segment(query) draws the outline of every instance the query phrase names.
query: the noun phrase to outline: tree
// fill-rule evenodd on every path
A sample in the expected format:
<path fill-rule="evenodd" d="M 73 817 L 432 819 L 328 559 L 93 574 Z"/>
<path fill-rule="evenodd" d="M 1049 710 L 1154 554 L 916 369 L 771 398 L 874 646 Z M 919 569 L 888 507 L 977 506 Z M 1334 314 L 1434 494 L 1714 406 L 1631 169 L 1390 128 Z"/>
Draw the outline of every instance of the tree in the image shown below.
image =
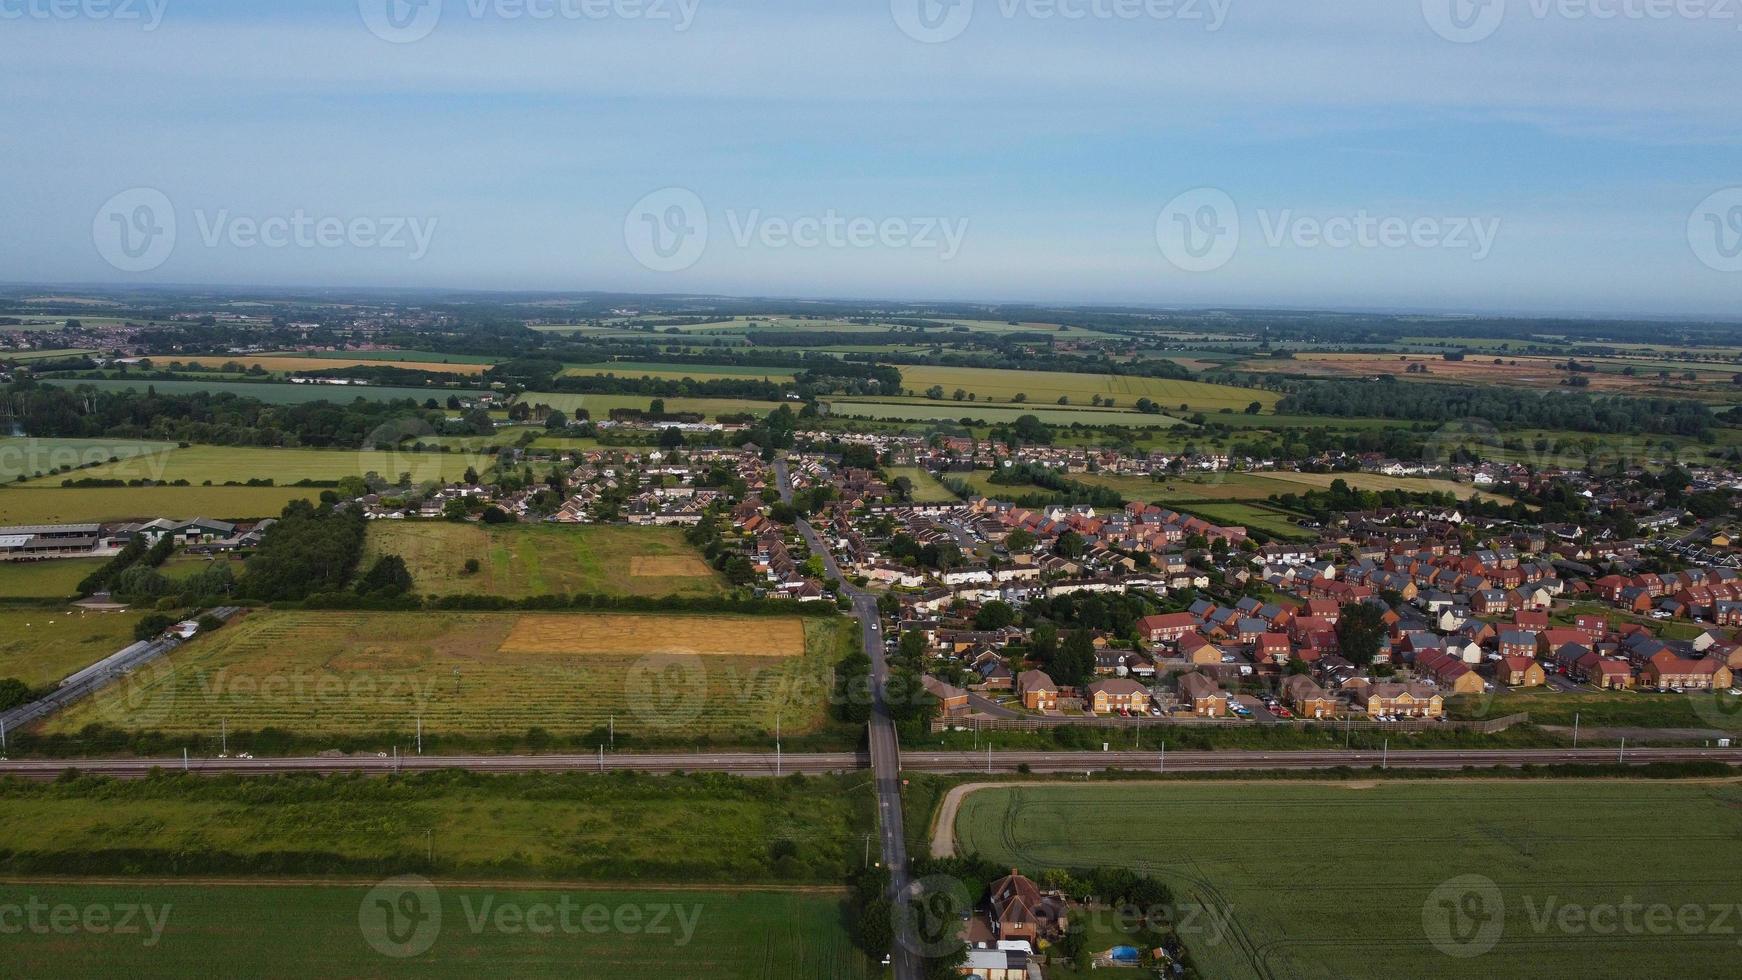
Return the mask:
<path fill-rule="evenodd" d="M 666 407 L 663 399 L 655 398 L 650 402 L 649 413 L 655 415 L 665 415 Z"/>
<path fill-rule="evenodd" d="M 1388 634 L 1382 611 L 1378 606 L 1363 602 L 1343 606 L 1335 628 L 1342 656 L 1359 666 L 1366 667 L 1372 664 Z"/>
<path fill-rule="evenodd" d="M 26 703 L 31 700 L 31 692 L 29 687 L 21 681 L 14 678 L 0 679 L 0 711 L 9 710 Z"/>
<path fill-rule="evenodd" d="M 568 424 L 568 418 L 562 411 L 552 411 L 546 419 L 544 424 L 547 430 L 561 430 L 566 428 Z"/>
<path fill-rule="evenodd" d="M 1015 612 L 1011 606 L 1001 601 L 994 600 L 983 605 L 975 616 L 975 629 L 986 631 L 997 630 L 1011 625 L 1015 620 Z"/>
<path fill-rule="evenodd" d="M 462 570 L 462 574 L 467 575 L 474 575 L 479 573 L 481 569 L 481 563 L 479 559 L 475 558 L 469 558 L 463 563 Z"/>
<path fill-rule="evenodd" d="M 396 555 L 386 555 L 378 559 L 358 582 L 356 590 L 359 595 L 372 596 L 398 596 L 409 592 L 413 584 L 413 579 L 402 558 Z"/>
<path fill-rule="evenodd" d="M 1082 537 L 1074 531 L 1067 531 L 1060 535 L 1055 544 L 1054 550 L 1057 555 L 1069 559 L 1074 559 L 1082 556 L 1086 550 L 1086 546 Z"/>
<path fill-rule="evenodd" d="M 1012 555 L 1031 552 L 1036 542 L 1035 534 L 1024 528 L 1017 528 L 1007 535 L 1004 542 L 1006 548 Z"/>
<path fill-rule="evenodd" d="M 659 444 L 662 448 L 669 449 L 679 448 L 685 445 L 685 439 L 683 431 L 672 425 L 662 430 L 659 437 Z"/>
<path fill-rule="evenodd" d="M 1081 686 L 1093 678 L 1095 671 L 1095 656 L 1091 632 L 1086 627 L 1073 630 L 1049 666 L 1049 673 L 1056 683 L 1067 686 Z"/>

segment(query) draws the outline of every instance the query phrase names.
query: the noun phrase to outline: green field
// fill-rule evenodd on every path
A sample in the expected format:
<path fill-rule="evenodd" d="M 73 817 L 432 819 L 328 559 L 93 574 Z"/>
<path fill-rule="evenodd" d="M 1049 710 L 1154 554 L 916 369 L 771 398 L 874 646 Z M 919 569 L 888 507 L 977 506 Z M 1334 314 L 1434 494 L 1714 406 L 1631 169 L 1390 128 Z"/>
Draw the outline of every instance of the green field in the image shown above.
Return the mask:
<path fill-rule="evenodd" d="M 74 596 L 79 583 L 91 573 L 104 565 L 108 559 L 64 559 L 35 562 L 0 562 L 0 599 L 66 599 Z"/>
<path fill-rule="evenodd" d="M 943 503 L 954 502 L 957 498 L 927 471 L 919 467 L 887 467 L 886 471 L 891 481 L 901 477 L 906 477 L 913 483 L 913 499 L 920 503 Z"/>
<path fill-rule="evenodd" d="M 1241 503 L 1189 504 L 1189 512 L 1223 526 L 1238 526 L 1284 539 L 1297 540 L 1314 540 L 1317 534 L 1298 525 L 1300 518 L 1259 505 Z"/>
<path fill-rule="evenodd" d="M 967 797 L 956 820 L 959 848 L 1035 876 L 1049 868 L 1121 867 L 1157 875 L 1173 889 L 1183 940 L 1204 977 L 1392 978 L 1397 977 L 1724 977 L 1733 975 L 1736 952 L 1735 916 L 1742 894 L 1730 857 L 1742 841 L 1742 786 L 1736 782 L 1520 781 L 1313 784 L 1255 783 L 995 788 Z M 1564 927 L 1557 909 L 1611 907 L 1626 903 L 1671 909 L 1671 927 L 1639 932 Z M 1673 926 L 1675 909 L 1702 910 L 1728 906 L 1723 934 Z M 1656 829 L 1673 846 L 1615 846 Z M 1449 926 L 1445 903 L 1468 914 L 1461 927 Z M 1182 833 L 1130 833 L 1136 826 L 1180 828 Z M 1500 928 L 1478 929 L 1485 916 Z"/>
<path fill-rule="evenodd" d="M 1054 406 L 1060 397 L 1068 397 L 1072 406 L 1089 406 L 1095 394 L 1114 399 L 1117 407 L 1130 408 L 1141 398 L 1148 397 L 1170 413 L 1186 404 L 1191 412 L 1215 413 L 1227 407 L 1241 413 L 1255 400 L 1270 409 L 1281 397 L 1279 393 L 1199 382 L 1124 375 L 1104 375 L 1010 370 L 902 365 L 903 386 L 918 395 L 933 386 L 942 386 L 947 398 L 959 387 L 981 400 L 1009 401 L 1019 393 L 1026 394 L 1028 403 L 1038 406 Z"/>
<path fill-rule="evenodd" d="M 231 734 L 272 728 L 307 738 L 332 739 L 414 732 L 421 717 L 425 737 L 522 738 L 534 727 L 572 743 L 614 724 L 618 738 L 679 739 L 693 736 L 758 742 L 781 721 L 788 736 L 818 732 L 829 725 L 824 709 L 834 667 L 858 633 L 847 620 L 676 614 L 476 613 L 366 613 L 273 611 L 254 613 L 209 638 L 193 643 L 44 723 L 48 733 L 71 734 L 94 722 L 126 730 L 210 736 L 224 718 Z"/>
<path fill-rule="evenodd" d="M 551 525 L 488 525 L 429 521 L 377 521 L 370 525 L 363 564 L 366 568 L 380 555 L 394 554 L 404 558 L 413 577 L 415 591 L 426 595 L 483 594 L 521 598 L 530 596 L 584 593 L 623 595 L 713 595 L 725 592 L 724 582 L 684 539 L 683 531 L 677 528 Z M 473 575 L 463 572 L 466 559 L 478 559 L 481 569 Z"/>
<path fill-rule="evenodd" d="M 621 378 L 649 377 L 676 380 L 687 378 L 698 380 L 737 379 L 785 381 L 794 378 L 797 369 L 789 368 L 711 364 L 680 364 L 656 362 L 631 362 L 615 361 L 571 366 L 563 371 L 565 376 L 600 376 L 609 374 Z"/>
<path fill-rule="evenodd" d="M 132 440 L 70 439 L 13 437 L 0 439 L 0 482 L 13 483 L 19 476 L 32 477 L 52 472 L 63 467 L 75 467 L 117 459 L 123 460 L 173 447 L 173 443 Z"/>
<path fill-rule="evenodd" d="M 0 610 L 0 678 L 14 678 L 34 687 L 56 683 L 67 676 L 106 657 L 135 642 L 133 631 L 141 613 L 98 613 L 56 608 L 52 609 Z"/>
<path fill-rule="evenodd" d="M 858 979 L 870 976 L 865 956 L 852 947 L 840 923 L 842 898 L 825 893 L 635 889 L 496 889 L 442 885 L 434 892 L 443 917 L 427 950 L 409 958 L 391 958 L 370 946 L 360 924 L 370 885 L 94 885 L 58 882 L 0 885 L 0 906 L 25 904 L 33 897 L 52 906 L 146 905 L 169 908 L 160 939 L 148 946 L 149 928 L 140 935 L 81 935 L 76 940 L 27 932 L 7 937 L 5 960 L 12 975 L 48 978 L 108 976 L 165 977 L 211 975 L 216 963 L 230 977 L 275 976 L 473 978 L 482 975 L 541 977 L 609 976 L 621 980 L 666 980 L 673 977 L 759 977 L 771 980 Z M 494 917 L 505 910 L 555 924 L 549 931 Z M 553 913 L 566 905 L 572 909 L 566 930 Z M 612 921 L 633 922 L 633 928 L 618 928 Z"/>
<path fill-rule="evenodd" d="M 656 396 L 528 392 L 519 396 L 518 400 L 531 405 L 544 405 L 571 414 L 586 409 L 594 420 L 606 420 L 613 409 L 629 408 L 647 411 Z M 667 413 L 699 413 L 711 418 L 721 414 L 766 414 L 778 408 L 778 403 L 737 399 L 671 397 L 662 399 Z"/>
<path fill-rule="evenodd" d="M 826 402 L 832 415 L 908 421 L 953 422 L 965 418 L 1008 423 L 1026 415 L 1032 415 L 1048 425 L 1066 426 L 1077 424 L 1088 426 L 1119 425 L 1133 427 L 1171 428 L 1182 424 L 1174 417 L 1127 411 L 1053 406 L 1049 404 L 1025 405 L 975 403 L 921 399 L 876 400 L 868 399 L 830 399 Z"/>
<path fill-rule="evenodd" d="M 198 516 L 222 520 L 244 520 L 278 516 L 290 500 L 318 498 L 319 490 L 283 487 L 132 487 L 85 489 L 0 489 L 0 525 L 108 522 L 169 517 L 184 519 Z"/>
<path fill-rule="evenodd" d="M 422 388 L 380 386 L 352 386 L 279 384 L 260 382 L 213 382 L 193 380 L 117 379 L 90 380 L 80 379 L 43 379 L 42 383 L 71 388 L 89 386 L 99 391 L 118 391 L 133 390 L 143 393 L 150 387 L 163 394 L 231 394 L 273 404 L 300 404 L 318 401 L 347 404 L 358 399 L 377 401 L 411 399 L 422 402 L 432 397 L 443 403 L 448 396 L 474 397 L 486 393 L 481 390 L 442 387 Z"/>
<path fill-rule="evenodd" d="M 836 885 L 862 858 L 862 836 L 872 820 L 865 774 L 772 780 L 704 774 L 667 777 L 579 772 L 496 776 L 434 771 L 416 775 L 296 776 L 220 780 L 174 775 L 132 783 L 89 777 L 62 785 L 0 783 L 0 875 L 120 874 L 175 876 L 210 874 L 336 876 L 370 880 L 407 871 L 479 881 L 810 883 Z M 778 862 L 770 846 L 781 839 L 798 843 L 792 862 Z"/>
<path fill-rule="evenodd" d="M 63 480 L 97 479 L 144 480 L 163 482 L 182 480 L 195 484 L 270 478 L 282 485 L 305 480 L 329 482 L 373 472 L 390 481 L 410 472 L 413 484 L 431 481 L 458 481 L 469 467 L 484 472 L 494 460 L 480 453 L 458 452 L 441 453 L 400 451 L 290 449 L 201 445 L 184 448 L 169 447 L 119 462 L 46 477 L 27 483 L 26 487 L 59 487 Z"/>

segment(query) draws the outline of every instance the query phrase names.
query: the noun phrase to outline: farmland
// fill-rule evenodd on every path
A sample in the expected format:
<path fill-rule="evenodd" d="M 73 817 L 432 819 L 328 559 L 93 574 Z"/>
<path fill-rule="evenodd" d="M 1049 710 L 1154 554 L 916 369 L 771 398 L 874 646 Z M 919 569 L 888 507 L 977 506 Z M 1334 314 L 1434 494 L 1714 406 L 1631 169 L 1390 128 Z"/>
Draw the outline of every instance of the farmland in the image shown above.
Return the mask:
<path fill-rule="evenodd" d="M 573 366 L 562 372 L 567 376 L 592 376 L 609 374 L 621 378 L 635 378 L 648 377 L 677 380 L 688 378 L 699 380 L 738 379 L 783 381 L 792 379 L 796 370 L 792 368 L 706 364 L 681 364 L 650 362 L 628 362 L 615 361 Z"/>
<path fill-rule="evenodd" d="M 421 388 L 362 385 L 345 386 L 283 383 L 211 381 L 184 379 L 151 379 L 147 380 L 111 379 L 70 379 L 43 379 L 42 383 L 71 388 L 88 386 L 100 391 L 137 391 L 143 394 L 149 387 L 165 394 L 231 394 L 273 404 L 300 404 L 322 401 L 344 404 L 359 399 L 375 401 L 443 399 L 454 394 L 469 397 L 486 393 L 480 390 L 443 387 Z"/>
<path fill-rule="evenodd" d="M 529 392 L 519 396 L 518 401 L 533 405 L 545 405 L 572 415 L 584 409 L 595 419 L 605 419 L 613 409 L 633 409 L 647 411 L 656 396 Z M 670 397 L 662 399 L 667 413 L 699 413 L 711 418 L 723 414 L 766 414 L 778 408 L 778 403 L 739 399 Z"/>
<path fill-rule="evenodd" d="M 722 616 L 450 613 L 435 614 L 259 612 L 166 658 L 163 668 L 135 676 L 50 720 L 49 732 L 71 733 L 96 720 L 130 731 L 206 734 L 224 717 L 231 732 L 272 728 L 312 737 L 364 736 L 413 729 L 420 717 L 425 734 L 475 738 L 524 735 L 533 728 L 571 740 L 605 728 L 614 719 L 619 740 L 629 733 L 650 738 L 704 737 L 750 739 L 772 730 L 779 715 L 788 734 L 814 732 L 825 726 L 824 703 L 833 665 L 856 634 L 845 620 Z"/>
<path fill-rule="evenodd" d="M 609 526 L 487 525 L 465 523 L 378 521 L 370 526 L 364 562 L 366 567 L 381 555 L 396 554 L 405 560 L 418 592 L 429 595 L 480 594 L 522 598 L 527 596 L 584 593 L 623 595 L 713 595 L 725 591 L 719 577 L 703 562 L 677 529 Z M 467 573 L 463 568 L 468 559 L 479 560 L 479 572 Z"/>
<path fill-rule="evenodd" d="M 1317 534 L 1302 528 L 1297 523 L 1301 518 L 1259 504 L 1237 503 L 1189 504 L 1190 512 L 1207 520 L 1226 526 L 1240 526 L 1275 537 L 1296 540 L 1313 540 Z"/>
<path fill-rule="evenodd" d="M 1188 405 L 1190 412 L 1214 413 L 1227 408 L 1241 413 L 1255 400 L 1269 409 L 1281 398 L 1273 392 L 1198 382 L 1125 375 L 1104 375 L 947 367 L 901 366 L 904 386 L 916 394 L 936 385 L 942 387 L 948 397 L 959 387 L 981 400 L 1009 401 L 1019 393 L 1027 395 L 1027 402 L 1043 407 L 1055 405 L 1060 397 L 1069 398 L 1071 405 L 1088 406 L 1095 395 L 1114 399 L 1118 407 L 1132 407 L 1140 398 L 1148 397 L 1170 413 Z"/>
<path fill-rule="evenodd" d="M 317 498 L 317 490 L 282 487 L 193 487 L 177 487 L 46 489 L 0 489 L 0 525 L 102 522 L 145 519 L 168 516 L 184 518 L 199 516 L 223 520 L 239 520 L 278 516 L 290 500 Z"/>
<path fill-rule="evenodd" d="M 92 572 L 106 564 L 107 559 L 93 558 L 89 559 L 61 559 L 38 562 L 24 562 L 16 561 L 0 562 L 0 599 L 64 599 L 74 596 L 79 583 Z"/>
<path fill-rule="evenodd" d="M 1091 426 L 1120 425 L 1134 427 L 1171 428 L 1182 424 L 1170 416 L 1131 411 L 1065 407 L 995 404 L 909 399 L 905 400 L 831 399 L 827 401 L 831 414 L 894 420 L 944 422 L 952 423 L 965 418 L 1007 423 L 1029 414 L 1050 425 L 1068 426 L 1076 424 Z"/>
<path fill-rule="evenodd" d="M 52 684 L 134 642 L 133 629 L 141 614 L 135 613 L 95 613 L 63 609 L 0 610 L 0 678 L 15 678 L 33 687 Z"/>
<path fill-rule="evenodd" d="M 32 898 L 77 908 L 140 904 L 171 908 L 162 940 L 147 947 L 148 934 L 84 936 L 79 943 L 28 933 L 8 937 L 7 962 L 21 977 L 192 976 L 207 973 L 220 961 L 232 977 L 282 974 L 287 950 L 294 950 L 299 973 L 322 976 L 470 978 L 485 974 L 533 977 L 574 977 L 577 963 L 587 964 L 587 973 L 627 980 L 661 980 L 676 976 L 767 977 L 776 980 L 823 977 L 856 980 L 870 975 L 863 954 L 852 948 L 839 923 L 841 898 L 827 894 L 732 891 L 694 892 L 635 889 L 496 890 L 442 885 L 439 892 L 444 922 L 430 950 L 410 959 L 391 959 L 374 950 L 359 931 L 359 911 L 370 891 L 365 885 L 93 885 L 60 883 L 0 886 L 0 904 L 20 904 Z M 501 929 L 492 918 L 474 932 L 466 915 L 505 909 L 534 913 L 572 907 L 571 929 Z M 609 923 L 618 914 L 633 915 L 638 928 L 622 930 Z M 691 934 L 678 924 L 678 913 L 695 924 Z"/>
<path fill-rule="evenodd" d="M 306 480 L 328 482 L 372 472 L 392 481 L 409 472 L 414 483 L 436 480 L 458 481 L 469 466 L 483 472 L 492 460 L 481 454 L 396 451 L 392 450 L 331 450 L 212 446 L 192 446 L 185 448 L 168 447 L 118 462 L 41 478 L 26 484 L 26 488 L 56 487 L 66 479 L 147 480 L 160 483 L 184 480 L 192 484 L 242 482 L 251 479 L 271 479 L 282 485 Z"/>
<path fill-rule="evenodd" d="M 32 477 L 52 472 L 63 467 L 75 467 L 117 459 L 126 459 L 171 448 L 173 443 L 132 440 L 70 439 L 14 437 L 0 439 L 0 482 L 12 483 L 21 476 Z"/>
<path fill-rule="evenodd" d="M 234 355 L 230 356 L 185 356 L 159 358 L 154 362 L 166 367 L 173 361 L 218 370 L 230 364 L 239 364 L 246 368 L 256 367 L 275 374 L 290 374 L 328 370 L 350 367 L 386 367 L 479 377 L 492 366 L 488 363 L 450 363 L 438 361 L 422 361 L 329 357 L 314 357 L 298 355 Z"/>
<path fill-rule="evenodd" d="M 866 793 L 864 775 L 827 776 L 781 781 L 705 775 L 661 777 L 589 773 L 482 776 L 448 771 L 386 778 L 290 776 L 240 780 L 198 780 L 177 776 L 126 783 L 90 778 L 58 787 L 7 782 L 0 791 L 0 875 L 118 873 L 180 875 L 247 872 L 378 878 L 412 869 L 483 881 L 545 879 L 597 882 L 836 882 L 861 859 L 859 825 L 870 823 L 870 812 L 850 795 Z M 769 845 L 784 839 L 798 843 L 792 860 L 778 865 Z"/>
<path fill-rule="evenodd" d="M 1334 377 L 1406 376 L 1412 381 L 1467 384 L 1493 384 L 1536 389 L 1560 389 L 1569 375 L 1560 357 L 1472 355 L 1461 361 L 1446 361 L 1442 356 L 1426 354 L 1301 353 L 1288 360 L 1262 358 L 1242 364 L 1241 369 Z M 1733 401 L 1738 395 L 1730 381 L 1734 370 L 1680 363 L 1624 358 L 1579 358 L 1580 363 L 1593 365 L 1597 370 L 1578 374 L 1589 383 L 1585 392 L 1691 398 L 1710 401 Z M 1411 365 L 1427 367 L 1426 373 L 1405 375 Z"/>
<path fill-rule="evenodd" d="M 1156 875 L 1172 887 L 1182 908 L 1205 910 L 1180 929 L 1202 975 L 1220 977 L 1574 976 L 1585 977 L 1720 977 L 1732 970 L 1735 935 L 1684 929 L 1633 932 L 1559 928 L 1545 906 L 1611 907 L 1623 903 L 1704 908 L 1734 905 L 1742 896 L 1723 859 L 1742 839 L 1742 783 L 1726 782 L 1580 781 L 1399 782 L 1315 784 L 1256 783 L 994 788 L 966 798 L 955 824 L 961 848 L 1034 875 L 1050 867 L 1120 866 Z M 1481 907 L 1503 916 L 1492 950 L 1479 956 L 1441 955 L 1430 935 L 1455 952 L 1482 952 L 1445 931 L 1442 901 L 1469 902 L 1468 886 L 1496 896 Z M 1593 846 L 1590 835 L 1567 832 L 1571 813 L 1592 828 L 1676 827 L 1680 846 L 1636 849 Z M 1216 828 L 1214 841 L 1128 833 L 1134 824 Z M 1362 866 L 1355 876 L 1335 870 L 1349 856 Z M 1310 834 L 1277 834 L 1275 828 L 1307 825 Z"/>

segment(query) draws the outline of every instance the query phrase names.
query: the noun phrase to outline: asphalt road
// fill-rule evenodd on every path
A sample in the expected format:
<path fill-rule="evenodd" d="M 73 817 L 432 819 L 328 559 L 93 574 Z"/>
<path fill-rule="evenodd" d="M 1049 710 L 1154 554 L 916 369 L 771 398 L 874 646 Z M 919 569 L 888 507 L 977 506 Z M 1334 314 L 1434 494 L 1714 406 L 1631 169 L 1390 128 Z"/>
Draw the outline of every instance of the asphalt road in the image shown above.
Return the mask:
<path fill-rule="evenodd" d="M 868 735 L 869 753 L 875 787 L 881 833 L 880 852 L 884 867 L 890 871 L 892 897 L 901 908 L 901 897 L 910 893 L 901 799 L 901 757 L 895 727 L 884 696 L 888 673 L 880 616 L 875 596 L 850 584 L 829 549 L 808 521 L 799 520 L 796 525 L 814 554 L 821 557 L 829 575 L 841 583 L 841 591 L 850 598 L 862 629 L 862 640 L 871 662 L 874 700 Z M 891 955 L 896 980 L 918 980 L 922 973 L 920 960 L 914 952 L 919 948 L 907 916 L 896 915 L 896 945 Z M 788 470 L 784 458 L 774 461 L 781 499 L 790 503 L 793 494 Z"/>

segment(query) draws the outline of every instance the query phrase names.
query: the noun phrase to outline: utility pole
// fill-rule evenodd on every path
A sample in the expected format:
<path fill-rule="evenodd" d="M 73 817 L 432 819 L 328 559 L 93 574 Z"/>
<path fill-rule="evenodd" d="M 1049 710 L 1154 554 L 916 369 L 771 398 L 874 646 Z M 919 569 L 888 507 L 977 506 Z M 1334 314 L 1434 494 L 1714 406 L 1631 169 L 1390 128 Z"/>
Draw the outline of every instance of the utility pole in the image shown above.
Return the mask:
<path fill-rule="evenodd" d="M 1165 759 L 1166 745 L 1164 740 L 1160 747 L 1160 772 L 1165 774 Z"/>
<path fill-rule="evenodd" d="M 1624 764 L 1625 760 L 1625 735 L 1621 739 L 1618 757 L 1618 764 Z"/>
<path fill-rule="evenodd" d="M 990 775 L 992 771 L 991 754 L 991 745 L 989 741 L 986 752 L 986 772 Z"/>
<path fill-rule="evenodd" d="M 227 745 L 227 719 L 221 719 L 221 752 L 223 756 L 228 756 Z"/>
<path fill-rule="evenodd" d="M 184 747 L 184 772 L 187 772 L 189 769 L 188 748 Z"/>
<path fill-rule="evenodd" d="M 604 759 L 604 746 L 602 743 L 598 748 L 598 762 L 599 770 L 602 774 L 605 770 Z"/>
<path fill-rule="evenodd" d="M 0 718 L 0 757 L 4 757 L 6 751 L 5 728 L 4 718 Z"/>
<path fill-rule="evenodd" d="M 777 712 L 777 735 L 776 739 L 777 761 L 777 777 L 782 775 L 782 760 L 781 743 L 782 721 L 782 712 Z"/>
<path fill-rule="evenodd" d="M 1382 753 L 1382 768 L 1388 768 L 1388 752 L 1389 740 L 1385 739 L 1383 744 Z"/>
<path fill-rule="evenodd" d="M 614 753 L 615 748 L 614 735 L 614 715 L 609 716 L 609 736 L 611 749 Z"/>
<path fill-rule="evenodd" d="M 1580 716 L 1578 712 L 1575 713 L 1575 723 L 1573 737 L 1573 746 L 1576 751 L 1578 746 L 1580 730 Z"/>
<path fill-rule="evenodd" d="M 862 867 L 869 867 L 869 846 L 871 837 L 868 833 L 864 839 L 864 855 L 862 861 Z"/>
<path fill-rule="evenodd" d="M 422 753 L 421 720 L 421 714 L 417 716 L 417 753 L 420 757 Z"/>

